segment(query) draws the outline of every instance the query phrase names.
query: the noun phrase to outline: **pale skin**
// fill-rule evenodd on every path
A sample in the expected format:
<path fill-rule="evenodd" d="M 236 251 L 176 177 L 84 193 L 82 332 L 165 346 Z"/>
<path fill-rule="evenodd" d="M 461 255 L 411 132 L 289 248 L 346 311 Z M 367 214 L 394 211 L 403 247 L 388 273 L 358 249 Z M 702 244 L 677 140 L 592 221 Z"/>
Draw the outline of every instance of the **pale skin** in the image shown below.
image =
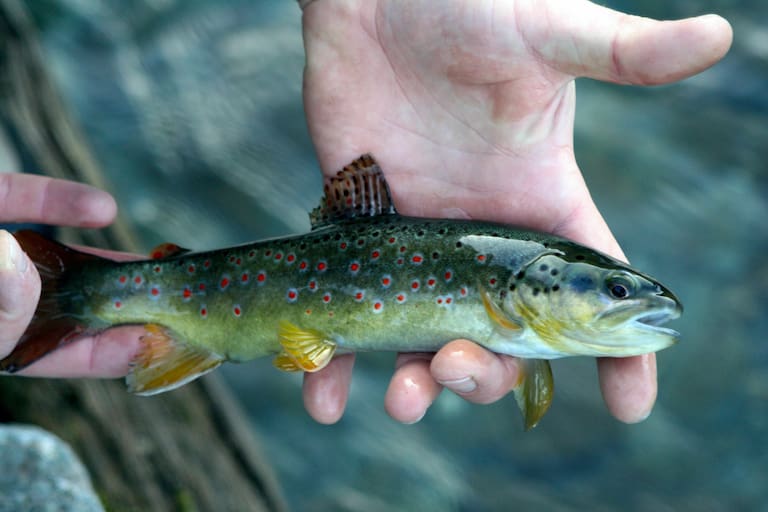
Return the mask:
<path fill-rule="evenodd" d="M 715 15 L 666 23 L 629 16 L 580 0 L 479 1 L 313 0 L 302 12 L 307 60 L 304 95 L 308 123 L 322 169 L 328 175 L 362 153 L 373 152 L 386 172 L 399 212 L 408 215 L 485 219 L 525 226 L 565 236 L 623 259 L 623 254 L 590 197 L 573 154 L 574 77 L 583 76 L 620 83 L 648 85 L 672 82 L 702 71 L 719 60 L 729 49 L 732 36 L 729 24 Z M 456 340 L 435 354 L 400 354 L 385 399 L 385 409 L 396 420 L 407 423 L 418 422 L 444 386 L 475 403 L 490 403 L 506 395 L 519 381 L 516 359 L 494 354 L 466 340 Z M 91 187 L 38 177 L 0 174 L 0 222 L 31 222 L 88 227 L 108 225 L 117 209 L 111 196 Z M 23 371 L 26 375 L 113 377 L 125 375 L 142 329 L 120 328 L 85 339 L 56 352 Z M 32 317 L 41 285 L 36 271 L 10 235 L 0 231 L 0 357 L 10 352 Z M 605 402 L 613 415 L 624 422 L 637 422 L 649 415 L 656 396 L 656 357 L 652 354 L 630 358 L 598 360 L 598 372 Z M 320 423 L 334 423 L 344 412 L 352 372 L 353 356 L 341 356 L 320 372 L 305 375 L 304 400 L 308 413 Z"/>

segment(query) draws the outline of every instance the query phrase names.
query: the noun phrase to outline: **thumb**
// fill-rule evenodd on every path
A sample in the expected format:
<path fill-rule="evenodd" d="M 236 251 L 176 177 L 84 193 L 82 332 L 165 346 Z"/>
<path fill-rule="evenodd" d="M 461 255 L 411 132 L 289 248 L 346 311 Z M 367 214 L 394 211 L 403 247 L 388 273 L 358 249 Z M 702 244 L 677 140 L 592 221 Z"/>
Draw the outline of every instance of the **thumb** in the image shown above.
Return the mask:
<path fill-rule="evenodd" d="M 34 313 L 40 293 L 40 281 L 35 267 L 21 249 L 13 236 L 6 231 L 0 230 L 0 357 L 8 355 L 24 332 Z"/>
<path fill-rule="evenodd" d="M 697 74 L 719 61 L 729 50 L 733 36 L 731 27 L 725 19 L 716 15 L 707 15 L 675 21 L 660 21 L 626 14 L 583 0 L 575 1 L 567 0 L 548 2 L 550 24 L 545 29 L 526 34 L 529 43 L 549 65 L 566 74 L 628 84 L 651 85 L 673 82 Z"/>

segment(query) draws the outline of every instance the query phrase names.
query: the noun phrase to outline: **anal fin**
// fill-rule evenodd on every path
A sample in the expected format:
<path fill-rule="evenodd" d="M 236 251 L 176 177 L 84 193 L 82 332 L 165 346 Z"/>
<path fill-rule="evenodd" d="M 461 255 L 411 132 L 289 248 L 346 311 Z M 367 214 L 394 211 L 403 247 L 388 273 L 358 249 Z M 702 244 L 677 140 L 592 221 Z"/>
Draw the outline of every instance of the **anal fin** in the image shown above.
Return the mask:
<path fill-rule="evenodd" d="M 175 339 L 170 331 L 162 326 L 148 323 L 145 327 L 146 333 L 141 339 L 142 346 L 131 362 L 131 368 L 126 378 L 126 383 L 130 392 L 141 395 L 147 396 L 171 390 L 181 386 L 213 370 L 223 362 L 224 358 L 207 350 L 195 347 Z"/>
<path fill-rule="evenodd" d="M 551 368 L 549 361 L 540 359 L 520 359 L 521 365 L 521 375 L 519 384 L 514 390 L 515 398 L 523 417 L 525 430 L 527 431 L 535 427 L 550 407 L 554 390 L 554 386 Z"/>
<path fill-rule="evenodd" d="M 283 320 L 279 325 L 278 332 L 278 339 L 283 350 L 275 359 L 273 363 L 276 367 L 284 371 L 295 371 L 302 370 L 308 372 L 318 371 L 326 366 L 331 360 L 336 349 L 336 344 L 321 332 L 310 329 L 303 329 Z"/>

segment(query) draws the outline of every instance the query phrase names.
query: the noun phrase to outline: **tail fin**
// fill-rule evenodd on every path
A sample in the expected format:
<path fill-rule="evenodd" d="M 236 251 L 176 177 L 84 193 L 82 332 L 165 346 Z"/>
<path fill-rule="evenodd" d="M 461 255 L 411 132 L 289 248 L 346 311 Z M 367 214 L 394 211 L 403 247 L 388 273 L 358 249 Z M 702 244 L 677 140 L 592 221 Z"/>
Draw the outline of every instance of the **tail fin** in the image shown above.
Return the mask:
<path fill-rule="evenodd" d="M 0 371 L 10 373 L 18 372 L 53 351 L 93 331 L 81 317 L 75 316 L 78 312 L 65 310 L 67 292 L 62 285 L 69 271 L 96 261 L 104 261 L 100 257 L 80 252 L 51 240 L 33 231 L 25 230 L 14 234 L 20 246 L 36 265 L 42 281 L 41 297 L 32 321 L 12 352 L 0 361 Z"/>

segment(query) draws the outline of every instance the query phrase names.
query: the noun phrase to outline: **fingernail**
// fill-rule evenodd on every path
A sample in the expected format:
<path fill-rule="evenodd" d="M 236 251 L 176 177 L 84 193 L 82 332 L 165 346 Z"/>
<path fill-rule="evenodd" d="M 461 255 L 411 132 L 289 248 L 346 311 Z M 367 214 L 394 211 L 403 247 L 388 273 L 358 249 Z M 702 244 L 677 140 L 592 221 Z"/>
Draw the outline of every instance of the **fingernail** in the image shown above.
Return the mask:
<path fill-rule="evenodd" d="M 413 420 L 409 421 L 403 421 L 402 423 L 405 425 L 411 425 L 415 424 L 419 422 L 425 417 L 427 411 L 425 408 L 425 411 L 417 418 Z"/>
<path fill-rule="evenodd" d="M 466 377 L 461 379 L 444 381 L 439 381 L 439 383 L 454 392 L 462 394 L 470 393 L 477 389 L 477 384 L 475 380 L 471 377 Z"/>
<path fill-rule="evenodd" d="M 0 270 L 12 270 L 21 273 L 25 272 L 27 268 L 27 259 L 24 255 L 14 237 L 6 231 L 0 229 Z"/>

